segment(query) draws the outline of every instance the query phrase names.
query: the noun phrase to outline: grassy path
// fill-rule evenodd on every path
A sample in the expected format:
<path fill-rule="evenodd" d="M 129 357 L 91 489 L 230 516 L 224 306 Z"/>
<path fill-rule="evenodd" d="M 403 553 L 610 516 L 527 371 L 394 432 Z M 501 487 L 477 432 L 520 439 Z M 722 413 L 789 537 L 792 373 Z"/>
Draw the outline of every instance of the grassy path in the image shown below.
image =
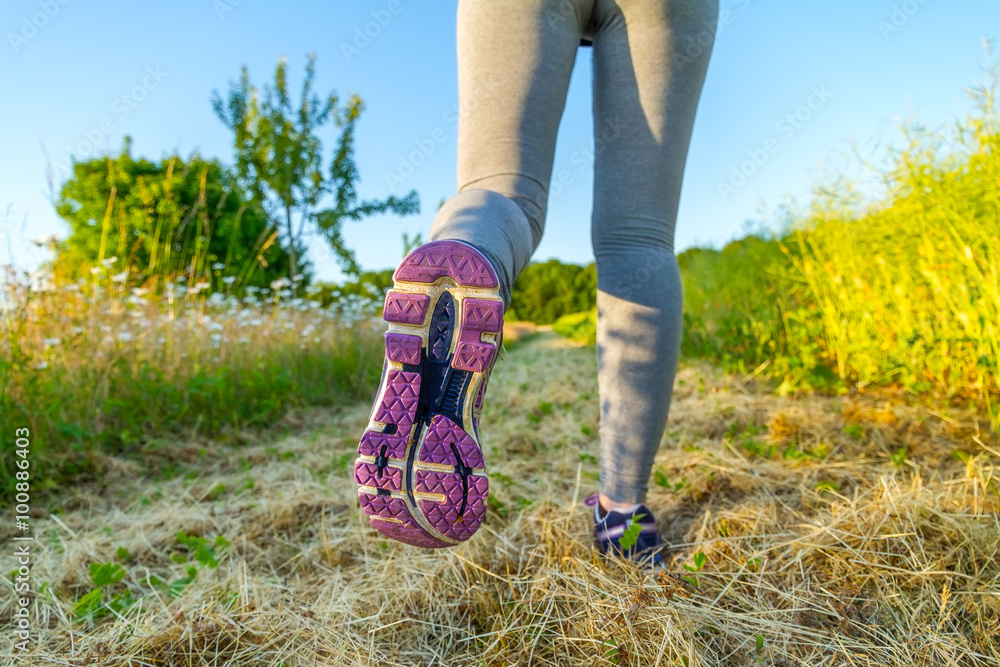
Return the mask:
<path fill-rule="evenodd" d="M 515 344 L 493 373 L 482 428 L 491 482 L 491 512 L 473 540 L 452 550 L 428 551 L 381 540 L 359 511 L 350 466 L 370 406 L 288 418 L 289 435 L 272 445 L 169 444 L 157 450 L 155 480 L 133 462 L 112 460 L 100 485 L 77 490 L 56 515 L 35 522 L 34 586 L 46 582 L 35 603 L 35 651 L 24 665 L 689 665 L 995 665 L 1000 658 L 1000 525 L 997 518 L 1000 446 L 971 414 L 938 414 L 882 396 L 780 398 L 702 365 L 685 365 L 679 374 L 668 432 L 659 454 L 648 501 L 660 521 L 673 574 L 649 580 L 627 565 L 603 562 L 591 543 L 589 511 L 581 501 L 597 489 L 598 405 L 594 348 L 569 348 L 544 333 Z M 123 577 L 95 594 L 117 605 L 134 598 L 138 611 L 88 624 L 83 597 L 94 588 L 87 571 L 90 563 L 121 563 Z M 1 613 L 10 619 L 12 590 Z"/>

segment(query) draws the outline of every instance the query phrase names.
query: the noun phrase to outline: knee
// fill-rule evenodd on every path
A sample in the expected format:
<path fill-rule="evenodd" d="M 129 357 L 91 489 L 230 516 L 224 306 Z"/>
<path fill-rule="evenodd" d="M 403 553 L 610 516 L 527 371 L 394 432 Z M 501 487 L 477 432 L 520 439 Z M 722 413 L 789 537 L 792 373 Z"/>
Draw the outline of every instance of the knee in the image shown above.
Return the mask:
<path fill-rule="evenodd" d="M 632 219 L 621 219 L 601 225 L 595 225 L 592 234 L 592 243 L 595 256 L 637 253 L 667 254 L 674 255 L 674 240 L 673 225 L 667 221 L 647 218 L 634 218 Z"/>
<path fill-rule="evenodd" d="M 662 308 L 666 302 L 679 302 L 681 286 L 678 263 L 674 251 L 648 247 L 624 251 L 614 251 L 597 254 L 596 259 L 598 279 L 598 289 L 616 298 L 651 307 Z"/>

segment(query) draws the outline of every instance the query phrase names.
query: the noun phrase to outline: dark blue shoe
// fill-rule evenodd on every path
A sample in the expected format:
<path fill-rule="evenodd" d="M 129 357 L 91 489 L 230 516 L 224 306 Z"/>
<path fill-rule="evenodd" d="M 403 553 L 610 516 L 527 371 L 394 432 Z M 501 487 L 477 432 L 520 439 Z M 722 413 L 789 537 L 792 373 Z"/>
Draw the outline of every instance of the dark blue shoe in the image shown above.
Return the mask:
<path fill-rule="evenodd" d="M 625 514 L 616 511 L 606 512 L 599 502 L 599 494 L 595 493 L 585 500 L 585 505 L 594 507 L 594 535 L 601 552 L 605 554 L 611 553 L 636 562 L 652 570 L 662 570 L 666 567 L 659 551 L 660 544 L 656 519 L 644 505 L 640 505 L 635 511 Z M 626 549 L 620 544 L 620 540 L 625 531 L 634 524 L 641 527 L 634 544 Z"/>

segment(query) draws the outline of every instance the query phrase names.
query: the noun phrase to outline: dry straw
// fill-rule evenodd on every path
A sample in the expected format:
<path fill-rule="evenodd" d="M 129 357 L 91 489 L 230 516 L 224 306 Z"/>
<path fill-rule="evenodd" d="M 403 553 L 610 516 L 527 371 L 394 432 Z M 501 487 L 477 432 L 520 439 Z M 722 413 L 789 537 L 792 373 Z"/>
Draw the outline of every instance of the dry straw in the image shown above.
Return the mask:
<path fill-rule="evenodd" d="M 423 550 L 382 540 L 359 511 L 349 464 L 369 409 L 363 404 L 331 414 L 300 413 L 297 431 L 312 434 L 243 448 L 174 443 L 165 456 L 188 473 L 170 480 L 147 478 L 136 464 L 109 458 L 104 478 L 66 499 L 59 511 L 36 523 L 39 559 L 32 580 L 47 585 L 34 601 L 35 651 L 22 665 L 519 665 L 876 665 L 880 666 L 995 665 L 1000 661 L 1000 586 L 997 463 L 1000 447 L 977 415 L 910 407 L 894 395 L 779 399 L 754 384 L 698 365 L 681 368 L 668 434 L 658 457 L 648 503 L 659 519 L 671 573 L 650 578 L 623 562 L 605 562 L 591 544 L 589 514 L 580 501 L 597 487 L 597 398 L 593 348 L 554 348 L 543 336 L 517 345 L 495 371 L 483 426 L 491 482 L 491 511 L 482 529 L 469 542 L 448 551 Z M 134 611 L 88 624 L 74 619 L 74 603 L 92 587 L 86 575 L 90 563 L 115 562 L 118 548 L 127 549 L 126 578 L 108 588 L 106 598 L 129 591 L 140 602 Z M 175 600 L 143 582 L 150 574 L 166 581 L 182 576 L 190 552 L 176 540 L 177 532 L 230 540 L 216 568 L 204 567 Z M 684 569 L 700 552 L 706 556 L 700 573 Z M 1 613 L 10 619 L 12 594 Z"/>

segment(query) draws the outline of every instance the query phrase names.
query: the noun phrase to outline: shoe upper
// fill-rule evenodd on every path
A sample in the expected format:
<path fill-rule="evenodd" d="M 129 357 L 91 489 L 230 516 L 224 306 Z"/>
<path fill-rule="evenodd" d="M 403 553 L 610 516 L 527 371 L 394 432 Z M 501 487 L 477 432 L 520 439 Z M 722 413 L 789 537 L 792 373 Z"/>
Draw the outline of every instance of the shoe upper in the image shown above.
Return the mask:
<path fill-rule="evenodd" d="M 594 535 L 602 553 L 612 553 L 657 569 L 664 568 L 663 558 L 657 550 L 660 546 L 657 523 L 653 514 L 643 505 L 628 513 L 613 511 L 608 512 L 602 516 L 603 509 L 599 501 L 599 494 L 593 494 L 585 500 L 585 505 L 594 507 Z M 628 528 L 637 524 L 641 527 L 634 544 L 627 548 L 620 545 L 620 539 Z"/>

